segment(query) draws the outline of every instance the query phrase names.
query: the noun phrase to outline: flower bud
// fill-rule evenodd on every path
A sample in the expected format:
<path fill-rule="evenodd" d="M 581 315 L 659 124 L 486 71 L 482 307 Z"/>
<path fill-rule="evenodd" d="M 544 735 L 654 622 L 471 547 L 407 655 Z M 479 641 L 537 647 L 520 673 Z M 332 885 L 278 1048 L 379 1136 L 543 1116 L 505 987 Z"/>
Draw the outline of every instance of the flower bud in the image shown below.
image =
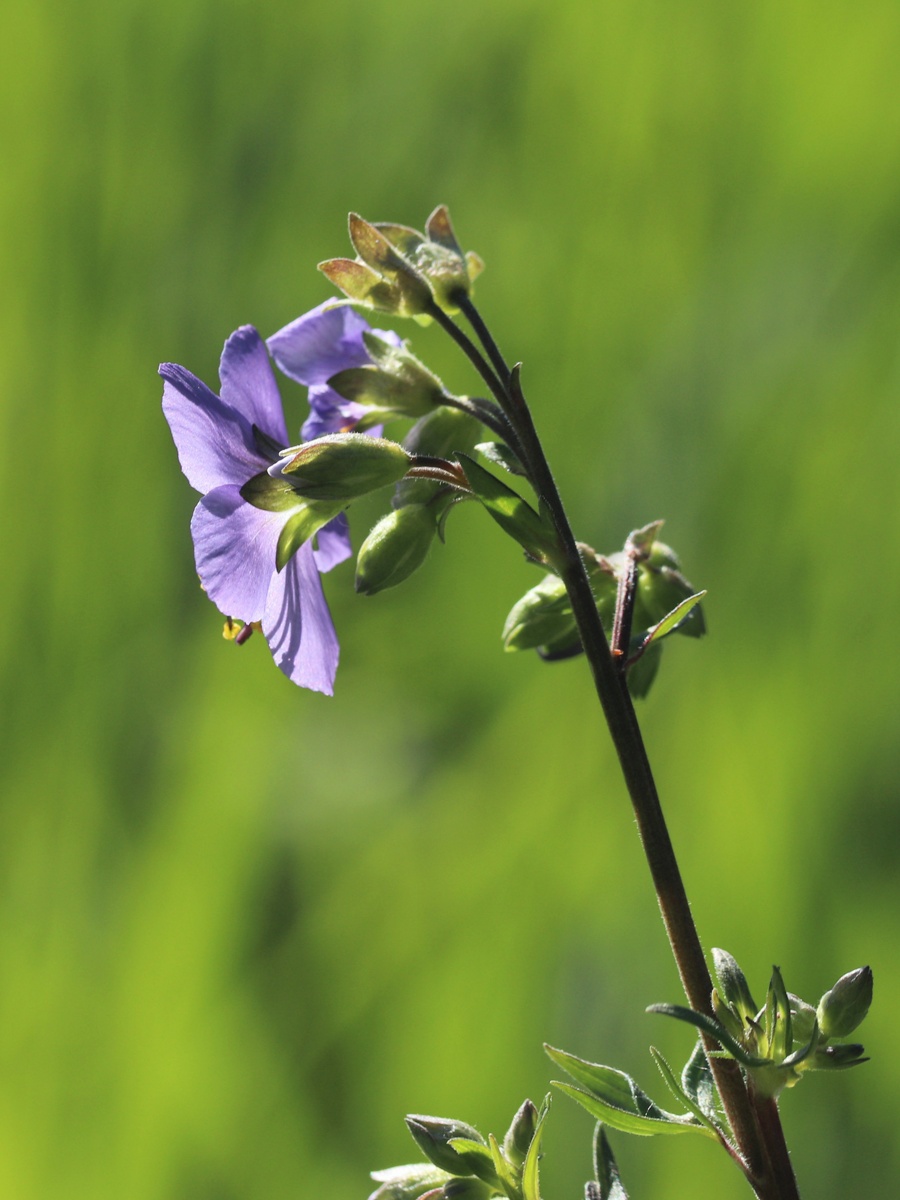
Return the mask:
<path fill-rule="evenodd" d="M 466 1176 L 474 1174 L 465 1159 L 448 1144 L 452 1139 L 466 1139 L 484 1145 L 484 1140 L 479 1132 L 471 1126 L 463 1122 L 448 1119 L 419 1115 L 411 1115 L 406 1117 L 406 1123 L 413 1138 L 419 1147 L 434 1165 L 452 1174 Z"/>
<path fill-rule="evenodd" d="M 556 574 L 548 573 L 541 582 L 527 592 L 513 607 L 506 620 L 502 635 L 505 651 L 512 651 L 539 648 L 550 649 L 578 637 L 575 620 L 564 584 Z"/>
<path fill-rule="evenodd" d="M 408 432 L 403 441 L 403 447 L 411 454 L 425 455 L 442 458 L 450 458 L 459 453 L 470 453 L 481 436 L 481 425 L 475 417 L 461 410 L 445 405 L 441 405 L 419 420 Z M 392 503 L 394 509 L 409 504 L 425 504 L 437 494 L 441 485 L 429 479 L 401 479 L 396 488 Z"/>
<path fill-rule="evenodd" d="M 537 1129 L 539 1115 L 536 1107 L 531 1100 L 526 1100 L 515 1115 L 503 1143 L 504 1156 L 517 1167 L 521 1167 L 524 1163 Z"/>
<path fill-rule="evenodd" d="M 695 594 L 696 590 L 680 572 L 680 564 L 673 550 L 662 542 L 654 541 L 646 557 L 641 560 L 638 575 L 635 619 L 645 621 L 647 629 L 660 621 L 683 601 Z M 705 624 L 699 603 L 689 613 L 678 627 L 676 631 L 695 637 L 705 634 Z"/>
<path fill-rule="evenodd" d="M 843 975 L 829 991 L 824 994 L 819 1002 L 817 1013 L 821 1033 L 824 1038 L 846 1037 L 857 1028 L 865 1017 L 871 1004 L 873 988 L 873 975 L 870 967 L 866 966 Z"/>
<path fill-rule="evenodd" d="M 447 1182 L 448 1174 L 432 1165 L 419 1163 L 389 1169 L 372 1173 L 372 1178 L 381 1185 L 369 1196 L 369 1200 L 417 1200 Z"/>
<path fill-rule="evenodd" d="M 365 595 L 371 595 L 401 583 L 417 570 L 425 560 L 437 530 L 437 518 L 433 507 L 427 505 L 409 504 L 391 511 L 376 524 L 365 540 L 358 554 L 355 581 L 356 591 Z"/>
<path fill-rule="evenodd" d="M 488 1197 L 497 1195 L 494 1189 L 480 1179 L 471 1176 L 463 1178 L 452 1178 L 445 1184 L 441 1193 L 442 1200 L 487 1200 Z"/>
<path fill-rule="evenodd" d="M 349 502 L 355 498 L 401 479 L 409 467 L 409 455 L 394 441 L 353 433 L 327 435 L 282 452 L 280 461 L 267 469 L 272 478 L 285 480 L 299 496 L 315 500 Z"/>
<path fill-rule="evenodd" d="M 363 338 L 366 348 L 374 360 L 372 365 L 352 367 L 337 373 L 328 380 L 328 385 L 344 399 L 372 409 L 373 413 L 394 414 L 403 417 L 418 418 L 430 412 L 440 404 L 445 393 L 442 382 L 408 351 L 405 343 L 398 347 L 372 334 L 364 334 Z"/>

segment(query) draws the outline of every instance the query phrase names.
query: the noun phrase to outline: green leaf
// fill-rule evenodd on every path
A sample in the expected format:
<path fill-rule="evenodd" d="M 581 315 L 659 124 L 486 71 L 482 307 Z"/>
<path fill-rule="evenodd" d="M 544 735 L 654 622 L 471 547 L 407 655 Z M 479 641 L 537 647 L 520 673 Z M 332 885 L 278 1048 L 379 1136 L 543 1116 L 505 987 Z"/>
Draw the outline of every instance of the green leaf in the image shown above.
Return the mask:
<path fill-rule="evenodd" d="M 714 1137 L 717 1133 L 717 1128 L 697 1102 L 687 1094 L 666 1059 L 655 1047 L 651 1047 L 650 1052 L 663 1077 L 674 1097 L 682 1103 Z"/>
<path fill-rule="evenodd" d="M 660 621 L 648 630 L 642 645 L 647 648 L 651 643 L 656 642 L 677 630 L 679 626 L 708 592 L 703 590 L 686 598 L 673 609 Z"/>
<path fill-rule="evenodd" d="M 578 1102 L 600 1121 L 623 1132 L 646 1136 L 662 1133 L 671 1133 L 702 1129 L 692 1116 L 671 1114 L 660 1108 L 642 1091 L 630 1076 L 613 1068 L 591 1063 L 545 1045 L 548 1056 L 588 1090 L 555 1081 L 556 1086 Z"/>
<path fill-rule="evenodd" d="M 509 473 L 520 476 L 525 476 L 525 471 L 517 456 L 505 443 L 497 441 L 489 441 L 477 444 L 474 449 L 491 462 L 501 467 Z"/>
<path fill-rule="evenodd" d="M 648 1007 L 646 1011 L 670 1016 L 692 1025 L 711 1036 L 739 1062 L 746 1067 L 770 1066 L 768 1059 L 755 1057 L 747 1053 L 719 1022 L 708 1016 L 678 1005 L 656 1004 Z"/>
<path fill-rule="evenodd" d="M 530 555 L 538 561 L 552 563 L 559 552 L 555 536 L 552 529 L 525 500 L 467 455 L 460 455 L 459 458 L 472 491 L 501 528 L 521 544 Z"/>
<path fill-rule="evenodd" d="M 612 1151 L 602 1123 L 598 1122 L 595 1130 L 594 1143 L 594 1165 L 598 1185 L 596 1193 L 598 1200 L 630 1200 L 621 1180 L 618 1166 Z"/>

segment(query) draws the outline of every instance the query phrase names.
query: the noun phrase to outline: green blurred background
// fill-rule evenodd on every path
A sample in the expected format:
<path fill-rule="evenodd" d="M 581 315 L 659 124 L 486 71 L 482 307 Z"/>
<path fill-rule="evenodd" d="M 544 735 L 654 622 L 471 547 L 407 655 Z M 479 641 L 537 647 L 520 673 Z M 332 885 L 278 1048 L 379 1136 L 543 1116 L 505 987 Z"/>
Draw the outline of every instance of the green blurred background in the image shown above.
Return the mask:
<path fill-rule="evenodd" d="M 707 640 L 671 645 L 642 718 L 703 938 L 738 955 L 759 996 L 776 961 L 792 990 L 814 999 L 847 968 L 873 964 L 877 999 L 864 1034 L 874 1062 L 845 1076 L 815 1076 L 784 1099 L 784 1119 L 805 1197 L 890 1195 L 899 1171 L 891 1061 L 897 1054 L 898 746 L 900 175 L 900 11 L 895 0 L 696 0 L 411 3 L 38 0 L 6 8 L 2 89 L 3 562 L 0 931 L 0 1195 L 11 1200 L 361 1200 L 370 1170 L 417 1157 L 401 1121 L 407 1110 L 457 1116 L 500 1134 L 525 1094 L 540 1100 L 555 1072 L 540 1052 L 543 1039 L 631 1071 L 662 1100 L 647 1045 L 686 1057 L 691 1033 L 642 1009 L 679 996 L 631 817 L 582 661 L 553 665 L 499 652 L 505 612 L 537 576 L 474 505 L 453 515 L 448 542 L 406 588 L 359 600 L 349 563 L 326 580 L 344 651 L 334 700 L 296 690 L 273 667 L 260 638 L 239 652 L 220 639 L 221 620 L 196 586 L 187 522 L 193 503 L 160 412 L 159 360 L 180 361 L 214 385 L 221 342 L 244 321 L 268 334 L 331 293 L 314 263 L 346 251 L 345 212 L 420 225 L 436 202 L 449 203 L 462 241 L 487 260 L 478 301 L 509 357 L 524 360 L 527 389 L 580 537 L 611 551 L 632 527 L 661 516 L 692 580 L 709 589 Z M 634 1200 L 747 1195 L 726 1157 L 701 1139 L 617 1140 L 615 1146 Z M 549 1198 L 577 1197 L 589 1172 L 590 1118 L 559 1096 L 547 1132 L 544 1180 Z M 433 328 L 413 331 L 415 349 L 459 392 L 477 388 L 467 366 Z M 302 392 L 285 388 L 292 427 L 301 420 Z M 380 508 L 356 510 L 357 543 Z"/>

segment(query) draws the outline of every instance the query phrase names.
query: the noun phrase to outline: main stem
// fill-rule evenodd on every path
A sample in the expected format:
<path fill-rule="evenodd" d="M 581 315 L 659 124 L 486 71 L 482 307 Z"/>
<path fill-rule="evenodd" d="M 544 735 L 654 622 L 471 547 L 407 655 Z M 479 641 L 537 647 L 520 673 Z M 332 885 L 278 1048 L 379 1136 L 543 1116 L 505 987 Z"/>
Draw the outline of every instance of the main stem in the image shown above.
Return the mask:
<path fill-rule="evenodd" d="M 567 590 L 595 686 L 627 786 L 667 934 L 689 1004 L 697 1011 L 711 1016 L 712 983 L 662 809 L 640 729 L 624 677 L 616 668 L 595 602 L 590 582 L 555 482 L 518 381 L 518 371 L 510 372 L 475 307 L 467 300 L 460 305 L 487 350 L 490 367 L 464 333 L 443 314 L 435 317 L 479 369 L 518 435 L 532 482 L 553 521 L 562 553 L 560 575 Z M 737 1063 L 711 1054 L 716 1044 L 705 1041 L 709 1062 L 747 1177 L 760 1200 L 800 1200 L 788 1154 L 777 1152 L 784 1142 L 776 1106 L 767 1111 L 762 1127 Z"/>

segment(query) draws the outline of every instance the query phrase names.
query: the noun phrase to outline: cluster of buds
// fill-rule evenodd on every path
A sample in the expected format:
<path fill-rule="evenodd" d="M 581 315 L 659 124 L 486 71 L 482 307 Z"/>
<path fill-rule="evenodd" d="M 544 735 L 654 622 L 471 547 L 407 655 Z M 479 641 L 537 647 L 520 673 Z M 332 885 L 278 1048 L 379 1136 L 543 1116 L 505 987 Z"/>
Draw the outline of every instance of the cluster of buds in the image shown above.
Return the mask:
<path fill-rule="evenodd" d="M 450 314 L 457 312 L 460 302 L 470 295 L 474 280 L 484 267 L 481 259 L 473 252 L 464 253 L 457 240 L 446 207 L 438 206 L 427 220 L 424 234 L 407 226 L 389 223 L 370 223 L 353 213 L 349 218 L 350 238 L 357 255 L 356 259 L 338 258 L 319 263 L 319 268 L 353 303 L 395 315 L 429 319 L 433 315 L 435 306 Z"/>
<path fill-rule="evenodd" d="M 473 1127 L 461 1121 L 417 1115 L 407 1117 L 406 1122 L 413 1139 L 429 1161 L 371 1173 L 379 1186 L 368 1200 L 488 1200 L 492 1197 L 505 1197 L 509 1200 L 540 1200 L 538 1168 L 542 1130 L 549 1103 L 549 1096 L 539 1110 L 527 1099 L 516 1114 L 502 1142 L 491 1135 L 486 1139 Z"/>

